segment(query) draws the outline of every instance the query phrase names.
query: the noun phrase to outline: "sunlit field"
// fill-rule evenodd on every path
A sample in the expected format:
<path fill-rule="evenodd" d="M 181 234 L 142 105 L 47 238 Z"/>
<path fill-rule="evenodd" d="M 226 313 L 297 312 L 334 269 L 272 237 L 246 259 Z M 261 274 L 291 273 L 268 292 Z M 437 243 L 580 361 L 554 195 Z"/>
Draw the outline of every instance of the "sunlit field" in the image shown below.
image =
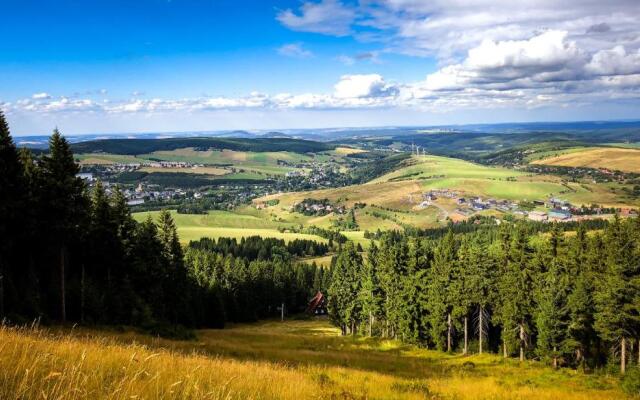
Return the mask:
<path fill-rule="evenodd" d="M 577 167 L 604 168 L 629 172 L 640 173 L 640 150 L 628 148 L 580 148 L 573 151 L 562 152 L 533 162 L 537 164 L 560 166 Z"/>
<path fill-rule="evenodd" d="M 533 361 L 504 360 L 496 355 L 449 355 L 387 340 L 343 337 L 324 320 L 267 322 L 257 324 L 236 326 L 229 329 L 198 331 L 196 341 L 170 341 L 128 331 L 103 331 L 72 328 L 40 329 L 0 328 L 0 398 L 5 399 L 243 399 L 299 399 L 303 398 L 362 399 L 624 399 L 616 378 L 599 375 L 586 375 L 566 369 L 555 371 L 549 367 Z"/>
<path fill-rule="evenodd" d="M 291 226 L 291 224 L 276 222 L 250 214 L 215 210 L 203 215 L 195 214 L 179 214 L 174 211 L 170 212 L 176 223 L 180 239 L 184 244 L 192 240 L 198 240 L 203 237 L 215 238 L 228 237 L 239 239 L 243 237 L 257 236 L 274 238 L 287 240 L 304 239 L 326 242 L 326 239 L 313 235 L 299 233 L 281 232 L 277 228 Z M 156 221 L 159 214 L 158 211 L 135 213 L 134 218 L 138 221 L 144 221 L 149 215 Z"/>

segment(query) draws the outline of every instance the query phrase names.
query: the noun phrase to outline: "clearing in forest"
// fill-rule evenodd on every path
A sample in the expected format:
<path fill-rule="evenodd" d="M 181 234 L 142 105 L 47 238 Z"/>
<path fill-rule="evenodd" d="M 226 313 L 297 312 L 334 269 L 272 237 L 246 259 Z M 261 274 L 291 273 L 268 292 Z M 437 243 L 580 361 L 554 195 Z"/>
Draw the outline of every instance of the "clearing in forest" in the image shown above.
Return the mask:
<path fill-rule="evenodd" d="M 520 362 L 493 354 L 475 355 L 447 354 L 383 339 L 340 336 L 338 330 L 324 319 L 261 323 L 233 326 L 227 329 L 197 331 L 197 339 L 189 341 L 167 340 L 131 331 L 104 331 L 70 328 L 43 330 L 0 328 L 0 398 L 52 398 L 95 399 L 125 398 L 166 399 L 216 399 L 247 398 L 280 399 L 319 398 L 434 399 L 543 399 L 593 400 L 620 399 L 626 397 L 619 389 L 618 378 L 604 375 L 587 375 L 567 369 L 554 370 L 536 361 Z"/>

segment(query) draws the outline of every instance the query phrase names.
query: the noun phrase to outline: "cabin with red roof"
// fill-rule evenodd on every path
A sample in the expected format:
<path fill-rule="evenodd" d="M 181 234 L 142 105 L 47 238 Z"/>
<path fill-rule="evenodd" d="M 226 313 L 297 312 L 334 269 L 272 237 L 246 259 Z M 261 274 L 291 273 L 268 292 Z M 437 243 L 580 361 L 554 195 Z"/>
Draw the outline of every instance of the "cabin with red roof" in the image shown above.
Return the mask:
<path fill-rule="evenodd" d="M 322 292 L 318 291 L 314 297 L 310 301 L 307 308 L 306 312 L 313 315 L 320 316 L 327 314 L 327 302 L 325 297 Z"/>

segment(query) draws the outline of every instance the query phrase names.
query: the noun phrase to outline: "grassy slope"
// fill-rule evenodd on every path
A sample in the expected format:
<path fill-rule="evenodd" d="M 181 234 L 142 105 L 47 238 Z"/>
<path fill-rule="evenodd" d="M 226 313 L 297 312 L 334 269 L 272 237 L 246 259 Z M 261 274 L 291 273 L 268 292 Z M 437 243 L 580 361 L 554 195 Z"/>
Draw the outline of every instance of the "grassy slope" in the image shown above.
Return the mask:
<path fill-rule="evenodd" d="M 260 215 L 250 215 L 251 210 L 246 210 L 247 213 L 223 211 L 210 211 L 207 215 L 179 214 L 175 210 L 171 212 L 178 228 L 179 239 L 184 243 L 204 237 L 216 238 L 221 237 L 230 237 L 239 238 L 258 235 L 258 236 L 280 238 L 288 241 L 296 238 L 314 240 L 323 242 L 327 240 L 314 235 L 287 233 L 282 233 L 277 230 L 278 227 L 288 227 L 292 224 L 273 221 Z M 143 212 L 134 214 L 134 218 L 139 221 L 144 221 L 150 214 L 153 219 L 157 220 L 159 212 Z"/>
<path fill-rule="evenodd" d="M 153 172 L 168 173 L 172 172 L 179 173 L 186 173 L 206 175 L 210 175 L 219 176 L 224 175 L 229 173 L 230 171 L 222 168 L 214 167 L 204 167 L 182 168 L 172 168 L 150 167 L 145 167 L 140 169 L 140 170 L 144 172 L 155 173 Z"/>
<path fill-rule="evenodd" d="M 604 168 L 629 172 L 640 173 L 640 150 L 636 149 L 610 148 L 586 148 L 575 151 L 566 152 L 534 161 L 535 164 L 552 165 L 574 167 Z"/>
<path fill-rule="evenodd" d="M 138 157 L 130 155 L 108 154 L 101 154 L 75 154 L 74 157 L 79 160 L 81 165 L 85 165 L 98 164 L 105 165 L 119 163 L 139 163 L 148 162 L 151 161 L 143 157 Z"/>
<path fill-rule="evenodd" d="M 413 158 L 414 164 L 377 179 L 376 182 L 385 182 L 405 176 L 409 179 L 430 178 L 419 180 L 423 191 L 436 188 L 446 188 L 459 191 L 466 195 L 476 195 L 511 200 L 545 200 L 552 195 L 565 199 L 579 205 L 595 203 L 613 206 L 625 206 L 624 202 L 605 185 L 585 185 L 574 183 L 563 183 L 559 177 L 527 174 L 519 171 L 503 168 L 488 167 L 457 159 L 432 156 Z"/>
<path fill-rule="evenodd" d="M 230 399 L 241 398 L 274 399 L 328 398 L 343 399 L 367 398 L 376 399 L 539 399 L 600 400 L 625 398 L 617 388 L 615 377 L 587 376 L 567 370 L 553 371 L 537 362 L 505 361 L 496 355 L 448 355 L 386 340 L 343 337 L 324 321 L 287 321 L 238 326 L 218 331 L 199 331 L 197 341 L 169 341 L 129 332 L 120 333 L 103 331 L 59 329 L 55 332 L 0 329 L 0 398 L 120 399 L 129 398 L 161 399 Z M 474 367 L 464 366 L 464 362 L 472 362 Z"/>
<path fill-rule="evenodd" d="M 413 157 L 409 165 L 378 178 L 367 184 L 334 189 L 276 195 L 268 197 L 280 199 L 281 208 L 287 207 L 307 197 L 319 199 L 325 197 L 335 202 L 339 202 L 350 207 L 357 202 L 407 211 L 416 211 L 415 207 L 421 202 L 421 196 L 426 190 L 437 188 L 447 188 L 457 190 L 466 195 L 477 195 L 495 197 L 501 199 L 519 199 L 545 198 L 551 193 L 557 193 L 567 189 L 555 177 L 538 177 L 534 181 L 530 176 L 518 171 L 501 168 L 487 167 L 457 159 L 443 157 L 429 156 L 427 157 Z M 433 215 L 428 216 L 433 220 Z"/>
<path fill-rule="evenodd" d="M 511 169 L 490 167 L 477 164 L 458 159 L 434 156 L 426 157 L 413 157 L 408 165 L 378 178 L 367 184 L 306 192 L 287 193 L 269 196 L 258 201 L 277 198 L 281 201 L 277 206 L 269 208 L 268 212 L 284 220 L 303 224 L 315 223 L 321 226 L 330 226 L 333 216 L 311 219 L 288 211 L 292 205 L 306 198 L 322 199 L 327 197 L 330 201 L 351 207 L 358 202 L 368 204 L 365 208 L 357 211 L 356 216 L 361 230 L 396 229 L 405 224 L 421 227 L 435 226 L 447 216 L 443 212 L 432 207 L 421 210 L 418 206 L 422 199 L 422 194 L 431 189 L 450 189 L 458 191 L 463 196 L 478 196 L 512 200 L 545 200 L 552 195 L 565 199 L 579 205 L 595 203 L 613 206 L 624 206 L 626 203 L 606 185 L 585 185 L 574 183 L 565 183 L 559 177 L 529 174 Z M 444 209 L 451 213 L 456 207 L 455 202 L 441 200 Z M 387 218 L 376 217 L 374 213 L 385 214 Z"/>

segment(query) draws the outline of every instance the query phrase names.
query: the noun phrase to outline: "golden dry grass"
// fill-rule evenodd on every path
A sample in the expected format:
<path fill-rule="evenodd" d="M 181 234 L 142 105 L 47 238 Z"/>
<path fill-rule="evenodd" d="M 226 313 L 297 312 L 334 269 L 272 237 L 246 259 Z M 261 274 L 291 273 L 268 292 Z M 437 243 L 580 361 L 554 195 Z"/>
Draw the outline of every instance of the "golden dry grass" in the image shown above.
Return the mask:
<path fill-rule="evenodd" d="M 196 341 L 169 341 L 131 332 L 115 332 L 62 328 L 51 330 L 0 328 L 0 399 L 237 399 L 466 399 L 619 399 L 625 396 L 617 389 L 617 379 L 604 376 L 588 376 L 568 370 L 555 371 L 537 362 L 506 361 L 495 355 L 470 356 L 450 355 L 385 340 L 343 337 L 324 320 L 269 322 L 232 327 L 228 329 L 199 331 Z"/>
<path fill-rule="evenodd" d="M 640 173 L 640 150 L 635 149 L 615 148 L 593 148 L 559 155 L 557 156 L 534 161 L 535 164 L 576 167 L 604 168 L 629 172 Z"/>
<path fill-rule="evenodd" d="M 168 173 L 188 173 L 192 174 L 213 175 L 219 176 L 220 175 L 224 175 L 230 173 L 230 171 L 223 168 L 211 167 L 198 167 L 184 168 L 172 167 L 168 168 L 154 167 L 145 167 L 140 169 L 142 171 L 151 173 L 155 172 Z"/>
<path fill-rule="evenodd" d="M 337 147 L 334 151 L 336 154 L 341 155 L 347 155 L 354 154 L 365 153 L 368 151 L 366 150 L 361 149 L 346 147 Z"/>
<path fill-rule="evenodd" d="M 254 200 L 255 203 L 276 199 L 280 200 L 279 207 L 284 208 L 288 207 L 307 198 L 321 199 L 326 198 L 333 202 L 338 202 L 348 207 L 352 207 L 357 202 L 410 209 L 413 205 L 409 198 L 413 195 L 413 201 L 417 202 L 422 193 L 420 185 L 414 181 L 401 181 L 399 182 L 369 183 L 361 185 L 357 185 L 338 188 L 326 189 L 304 192 L 298 192 L 278 194 L 267 196 Z"/>

